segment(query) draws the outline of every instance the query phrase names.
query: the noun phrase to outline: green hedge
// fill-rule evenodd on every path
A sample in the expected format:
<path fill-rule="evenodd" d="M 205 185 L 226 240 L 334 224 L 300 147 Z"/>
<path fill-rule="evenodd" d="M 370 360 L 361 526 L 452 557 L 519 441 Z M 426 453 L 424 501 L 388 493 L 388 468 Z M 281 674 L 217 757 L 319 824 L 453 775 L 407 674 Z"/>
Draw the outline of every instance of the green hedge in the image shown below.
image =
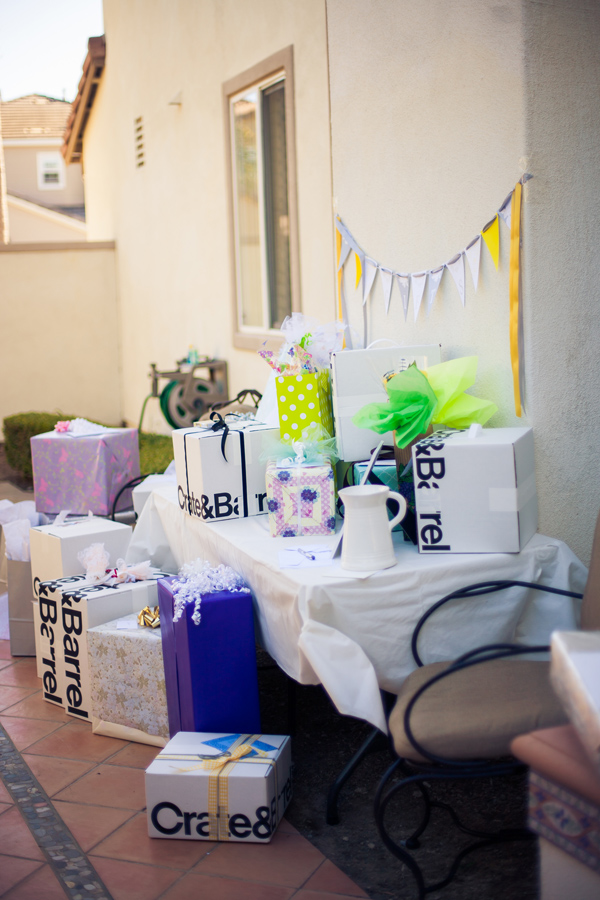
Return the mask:
<path fill-rule="evenodd" d="M 55 422 L 77 418 L 71 415 L 29 412 L 6 417 L 3 422 L 4 443 L 7 462 L 14 469 L 25 477 L 31 480 L 33 476 L 31 459 L 30 440 L 32 436 L 54 430 Z M 164 471 L 173 458 L 172 440 L 170 436 L 148 433 L 140 433 L 139 438 L 140 460 L 140 469 L 142 476 Z"/>

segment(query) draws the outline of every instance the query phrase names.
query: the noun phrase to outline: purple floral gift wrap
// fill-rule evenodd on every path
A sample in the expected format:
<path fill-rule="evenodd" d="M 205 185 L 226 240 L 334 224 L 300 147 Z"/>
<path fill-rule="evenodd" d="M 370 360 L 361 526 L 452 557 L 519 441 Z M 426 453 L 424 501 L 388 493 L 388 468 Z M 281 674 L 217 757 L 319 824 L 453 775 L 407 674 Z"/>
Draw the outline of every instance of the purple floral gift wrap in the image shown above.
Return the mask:
<path fill-rule="evenodd" d="M 57 513 L 67 508 L 74 514 L 87 514 L 90 510 L 96 515 L 105 516 L 111 514 L 114 501 L 122 486 L 140 474 L 139 462 L 138 429 L 115 429 L 107 430 L 100 434 L 72 437 L 65 433 L 51 432 L 31 437 L 31 447 L 36 508 L 38 512 Z M 130 491 L 125 491 L 119 499 L 117 510 L 128 508 L 131 504 Z"/>
<path fill-rule="evenodd" d="M 271 535 L 289 537 L 304 535 L 331 534 L 335 531 L 335 482 L 333 470 L 329 463 L 317 466 L 293 466 L 282 468 L 271 462 L 266 469 L 267 506 Z"/>

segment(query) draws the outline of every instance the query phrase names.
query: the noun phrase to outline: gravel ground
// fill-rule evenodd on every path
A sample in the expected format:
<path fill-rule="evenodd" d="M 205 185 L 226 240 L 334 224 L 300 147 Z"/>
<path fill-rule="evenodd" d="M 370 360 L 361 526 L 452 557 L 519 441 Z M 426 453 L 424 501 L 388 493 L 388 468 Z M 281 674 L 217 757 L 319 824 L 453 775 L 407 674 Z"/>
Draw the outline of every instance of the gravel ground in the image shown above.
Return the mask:
<path fill-rule="evenodd" d="M 296 730 L 292 743 L 295 772 L 294 795 L 286 815 L 295 827 L 366 891 L 371 900 L 412 900 L 416 895 L 413 877 L 382 845 L 374 821 L 372 807 L 377 784 L 391 762 L 389 751 L 385 746 L 365 759 L 342 791 L 339 804 L 340 824 L 330 827 L 325 820 L 326 799 L 329 787 L 348 760 L 372 730 L 364 722 L 339 716 L 321 687 L 296 686 Z M 435 900 L 534 900 L 537 896 L 537 842 L 508 843 L 476 852 L 465 860 L 455 881 L 442 890 L 428 895 Z M 517 826 L 524 822 L 526 813 L 526 777 L 515 776 L 508 780 L 470 781 L 435 787 L 435 797 L 451 804 L 470 827 L 488 829 Z M 448 869 L 454 857 L 469 840 L 450 825 L 447 813 L 434 809 L 431 822 L 416 856 L 428 882 L 440 880 Z M 263 651 L 259 651 L 259 675 L 263 732 L 268 733 L 289 733 L 288 702 L 288 680 Z M 417 822 L 420 804 L 418 791 L 409 791 L 391 812 L 404 834 Z M 0 481 L 8 481 L 22 489 L 31 489 L 31 484 L 18 476 L 6 463 L 3 446 L 0 442 Z"/>

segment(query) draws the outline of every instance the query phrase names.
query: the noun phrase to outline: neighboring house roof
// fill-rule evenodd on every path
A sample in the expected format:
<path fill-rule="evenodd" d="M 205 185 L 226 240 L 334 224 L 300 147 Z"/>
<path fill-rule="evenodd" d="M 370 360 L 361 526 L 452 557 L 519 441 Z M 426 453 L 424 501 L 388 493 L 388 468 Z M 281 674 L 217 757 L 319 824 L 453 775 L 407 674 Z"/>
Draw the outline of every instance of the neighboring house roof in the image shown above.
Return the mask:
<path fill-rule="evenodd" d="M 77 96 L 73 102 L 71 114 L 66 125 L 62 153 L 66 163 L 79 162 L 81 158 L 83 145 L 83 136 L 105 64 L 106 45 L 104 36 L 90 38 L 88 42 L 88 53 L 84 62 L 82 76 L 79 83 Z"/>
<path fill-rule="evenodd" d="M 1 106 L 2 120 L 2 136 L 4 141 L 51 138 L 61 138 L 71 111 L 71 104 L 65 101 L 35 94 L 31 94 L 11 101 L 2 102 Z"/>

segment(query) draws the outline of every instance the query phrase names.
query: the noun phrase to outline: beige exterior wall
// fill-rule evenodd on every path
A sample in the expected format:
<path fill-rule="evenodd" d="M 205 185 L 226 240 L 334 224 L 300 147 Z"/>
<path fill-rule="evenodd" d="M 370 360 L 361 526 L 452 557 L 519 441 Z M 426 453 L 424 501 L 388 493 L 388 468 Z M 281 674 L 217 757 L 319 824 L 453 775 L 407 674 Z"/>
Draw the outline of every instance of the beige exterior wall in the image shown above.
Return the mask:
<path fill-rule="evenodd" d="M 109 246 L 63 245 L 7 247 L 0 248 L 1 319 L 0 334 L 0 422 L 5 416 L 28 411 L 60 411 L 118 425 L 122 418 L 120 390 L 121 381 L 118 332 L 114 250 Z"/>
<path fill-rule="evenodd" d="M 86 241 L 86 228 L 85 223 L 65 215 L 51 211 L 30 202 L 9 196 L 7 202 L 10 243 L 55 242 L 66 241 Z"/>
<path fill-rule="evenodd" d="M 425 317 L 425 297 L 416 324 L 411 310 L 405 324 L 396 287 L 387 317 L 378 279 L 368 309 L 370 340 L 388 336 L 404 344 L 440 342 L 444 359 L 477 353 L 480 361 L 475 394 L 496 401 L 500 410 L 489 424 L 534 426 L 541 532 L 564 539 L 584 561 L 589 557 L 594 522 L 600 505 L 600 482 L 595 474 L 600 425 L 596 407 L 600 384 L 597 296 L 600 262 L 588 232 L 600 213 L 598 196 L 600 95 L 597 56 L 600 34 L 600 7 L 581 0 L 544 4 L 515 0 L 500 3 L 475 0 L 433 0 L 425 5 L 406 0 L 327 0 L 332 130 L 333 190 L 337 211 L 366 254 L 396 271 L 418 272 L 441 265 L 466 246 L 494 214 L 525 169 L 535 176 L 524 189 L 523 280 L 527 416 L 515 418 L 508 338 L 508 229 L 501 223 L 501 260 L 498 274 L 484 246 L 479 287 L 476 296 L 468 273 L 466 307 L 462 308 L 452 279 L 446 271 L 431 316 Z M 361 302 L 352 292 L 350 265 L 347 280 L 352 324 L 362 333 Z"/>
<path fill-rule="evenodd" d="M 334 282 L 325 5 L 323 0 L 256 0 L 250 4 L 227 0 L 157 0 L 150 5 L 121 0 L 104 0 L 107 63 L 85 135 L 84 154 L 87 216 L 90 240 L 116 239 L 123 342 L 124 414 L 129 421 L 137 422 L 143 398 L 149 392 L 149 362 L 168 368 L 194 344 L 200 352 L 229 360 L 231 392 L 247 387 L 264 388 L 270 370 L 254 351 L 233 349 L 226 153 L 222 92 L 223 83 L 290 44 L 294 49 L 296 142 L 301 293 L 304 311 L 324 320 L 334 318 Z M 134 118 L 143 117 L 145 166 L 136 170 L 134 154 Z M 168 430 L 155 402 L 148 405 L 144 427 Z M 168 105 L 180 91 L 181 106 Z"/>
<path fill-rule="evenodd" d="M 84 201 L 84 191 L 81 166 L 78 162 L 66 167 L 66 176 L 65 187 L 61 189 L 39 189 L 37 177 L 37 153 L 60 152 L 61 143 L 58 139 L 55 143 L 49 144 L 36 143 L 32 146 L 16 145 L 10 141 L 5 142 L 4 150 L 6 171 L 7 189 L 9 193 L 14 193 L 36 203 L 54 206 L 82 206 Z"/>

